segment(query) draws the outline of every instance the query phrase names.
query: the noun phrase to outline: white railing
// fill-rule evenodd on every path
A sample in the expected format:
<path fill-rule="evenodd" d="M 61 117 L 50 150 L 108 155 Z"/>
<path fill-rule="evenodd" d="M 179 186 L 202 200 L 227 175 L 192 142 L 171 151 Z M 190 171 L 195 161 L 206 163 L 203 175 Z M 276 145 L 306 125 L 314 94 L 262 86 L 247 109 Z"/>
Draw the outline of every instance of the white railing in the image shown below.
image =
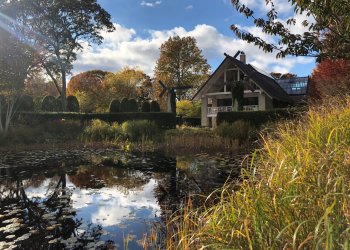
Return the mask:
<path fill-rule="evenodd" d="M 218 112 L 231 112 L 232 110 L 232 106 L 221 106 L 219 107 L 208 107 L 208 112 L 207 116 L 211 117 L 212 116 L 216 116 Z M 257 105 L 245 105 L 247 106 L 243 106 L 243 111 L 257 111 L 259 110 L 259 106 Z"/>
<path fill-rule="evenodd" d="M 243 106 L 243 111 L 258 111 L 259 109 L 259 105 L 245 105 L 247 106 Z"/>
<path fill-rule="evenodd" d="M 222 106 L 218 107 L 208 107 L 208 116 L 216 116 L 218 112 L 228 112 L 232 111 L 232 106 Z"/>

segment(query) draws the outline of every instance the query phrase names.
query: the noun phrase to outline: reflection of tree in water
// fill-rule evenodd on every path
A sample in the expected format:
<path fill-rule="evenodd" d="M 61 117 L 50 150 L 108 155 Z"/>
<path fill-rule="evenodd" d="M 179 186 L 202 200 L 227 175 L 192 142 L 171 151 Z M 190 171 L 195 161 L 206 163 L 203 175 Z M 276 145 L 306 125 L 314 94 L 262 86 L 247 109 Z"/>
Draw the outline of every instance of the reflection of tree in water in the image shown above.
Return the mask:
<path fill-rule="evenodd" d="M 65 173 L 61 173 L 57 179 L 53 178 L 47 190 L 45 199 L 37 197 L 29 198 L 26 193 L 23 184 L 23 180 L 7 181 L 0 185 L 0 249 L 15 246 L 20 249 L 24 248 L 29 249 L 81 249 L 85 248 L 100 249 L 104 249 L 109 248 L 107 244 L 103 242 L 97 243 L 102 233 L 101 227 L 89 228 L 82 230 L 79 228 L 82 222 L 74 219 L 76 213 L 72 206 L 71 195 L 70 190 L 66 188 L 66 177 Z"/>
<path fill-rule="evenodd" d="M 69 176 L 69 180 L 76 186 L 80 188 L 101 188 L 105 186 L 110 187 L 115 187 L 119 191 L 127 195 L 131 191 L 138 191 L 142 190 L 143 186 L 147 184 L 150 180 L 150 176 L 140 171 L 136 170 L 129 169 L 108 167 L 94 166 L 81 166 L 74 175 Z"/>

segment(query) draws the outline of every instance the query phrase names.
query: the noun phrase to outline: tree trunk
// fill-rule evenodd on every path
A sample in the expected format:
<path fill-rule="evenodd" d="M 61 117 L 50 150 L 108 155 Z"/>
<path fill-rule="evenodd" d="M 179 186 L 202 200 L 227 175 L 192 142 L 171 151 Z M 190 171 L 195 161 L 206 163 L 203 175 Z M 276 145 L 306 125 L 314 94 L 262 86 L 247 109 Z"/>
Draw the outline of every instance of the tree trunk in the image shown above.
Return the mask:
<path fill-rule="evenodd" d="M 62 76 L 62 88 L 61 95 L 62 107 L 62 111 L 65 112 L 66 110 L 66 105 L 67 107 L 66 102 L 66 72 L 64 68 L 63 68 L 61 72 Z"/>

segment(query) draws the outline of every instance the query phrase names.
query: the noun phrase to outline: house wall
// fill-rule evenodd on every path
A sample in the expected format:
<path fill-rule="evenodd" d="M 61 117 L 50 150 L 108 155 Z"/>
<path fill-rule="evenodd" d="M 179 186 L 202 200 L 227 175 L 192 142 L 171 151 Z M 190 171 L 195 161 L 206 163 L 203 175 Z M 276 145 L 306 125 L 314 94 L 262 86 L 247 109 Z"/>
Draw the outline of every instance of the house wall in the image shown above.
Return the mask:
<path fill-rule="evenodd" d="M 207 117 L 208 109 L 208 99 L 209 98 L 206 97 L 202 98 L 201 113 L 201 126 L 206 127 L 210 126 L 209 125 L 209 118 Z"/>
<path fill-rule="evenodd" d="M 258 97 L 259 101 L 259 110 L 266 110 L 266 104 L 265 95 L 264 93 L 260 93 Z"/>
<path fill-rule="evenodd" d="M 263 111 L 265 110 L 269 110 L 275 108 L 273 107 L 273 103 L 272 99 L 263 92 L 261 93 L 260 93 L 258 97 L 259 99 L 259 110 Z"/>

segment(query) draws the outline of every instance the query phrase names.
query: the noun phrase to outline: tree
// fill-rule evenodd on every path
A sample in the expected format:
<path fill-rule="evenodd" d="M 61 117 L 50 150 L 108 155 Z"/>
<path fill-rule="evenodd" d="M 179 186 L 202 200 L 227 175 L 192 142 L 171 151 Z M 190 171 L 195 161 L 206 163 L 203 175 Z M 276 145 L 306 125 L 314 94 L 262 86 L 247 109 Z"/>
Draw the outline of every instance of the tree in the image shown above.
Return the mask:
<path fill-rule="evenodd" d="M 116 99 L 120 100 L 124 97 L 130 99 L 134 98 L 141 99 L 149 99 L 150 92 L 151 86 L 151 82 L 150 77 L 141 70 L 134 68 L 125 67 L 116 73 L 108 75 L 104 81 L 105 86 L 111 99 Z"/>
<path fill-rule="evenodd" d="M 84 72 L 72 77 L 68 84 L 67 95 L 73 95 L 77 97 L 79 101 L 80 105 L 81 111 L 86 112 L 105 111 L 109 104 L 109 98 L 105 98 L 108 96 L 108 91 L 105 86 L 104 80 L 107 75 L 112 73 L 100 70 L 93 70 Z"/>
<path fill-rule="evenodd" d="M 2 5 L 13 11 L 16 11 L 21 14 L 16 19 L 18 30 L 22 32 L 22 35 L 27 37 L 32 44 L 40 53 L 40 65 L 52 79 L 56 86 L 61 96 L 63 110 L 66 110 L 66 76 L 71 70 L 73 61 L 76 59 L 76 52 L 83 49 L 83 42 L 100 44 L 103 39 L 101 31 L 105 30 L 109 32 L 115 29 L 110 19 L 110 15 L 94 0 L 75 1 L 65 0 L 24 0 L 20 1 L 14 0 L 2 0 Z M 21 27 L 25 27 L 24 31 Z"/>
<path fill-rule="evenodd" d="M 25 85 L 24 89 L 24 93 L 30 96 L 34 98 L 32 99 L 38 99 L 36 98 L 42 99 L 44 96 L 49 95 L 57 95 L 57 90 L 52 82 L 51 82 L 47 79 L 45 77 L 42 73 L 38 73 L 33 75 L 32 75 L 28 78 L 26 80 L 24 84 Z"/>
<path fill-rule="evenodd" d="M 288 19 L 285 24 L 281 22 L 276 11 L 273 0 L 267 0 L 266 3 L 271 5 L 271 10 L 267 13 L 266 18 L 258 18 L 254 16 L 254 11 L 243 4 L 238 0 L 232 0 L 232 2 L 238 12 L 253 20 L 256 27 L 261 28 L 262 32 L 272 36 L 277 39 L 277 43 L 271 43 L 263 40 L 263 39 L 241 29 L 237 25 L 232 25 L 231 28 L 238 37 L 261 48 L 266 52 L 278 51 L 277 57 L 284 57 L 288 55 L 303 56 L 312 56 L 317 57 L 319 61 L 323 58 L 350 58 L 350 17 L 348 14 L 350 11 L 350 2 L 347 0 L 331 0 L 327 1 L 321 0 L 288 0 L 294 7 L 295 14 L 303 14 L 314 17 L 315 23 L 310 23 L 306 20 L 302 21 L 303 26 L 309 30 L 301 34 L 295 34 L 287 27 L 296 24 L 296 19 L 292 18 Z"/>
<path fill-rule="evenodd" d="M 277 79 L 288 79 L 292 78 L 297 77 L 297 75 L 292 73 L 286 73 L 284 74 L 275 72 L 271 72 L 270 75 Z"/>
<path fill-rule="evenodd" d="M 24 84 L 25 80 L 32 70 L 33 70 L 34 52 L 31 48 L 17 39 L 11 32 L 11 27 L 6 24 L 4 26 L 0 26 L 0 134 L 7 134 L 11 121 L 19 105 L 19 100 L 23 93 Z"/>
<path fill-rule="evenodd" d="M 186 117 L 200 117 L 201 113 L 201 103 L 197 101 L 198 102 L 192 102 L 188 100 L 182 100 L 178 102 L 177 101 L 176 109 L 176 113 L 181 116 Z"/>
<path fill-rule="evenodd" d="M 203 82 L 207 80 L 210 71 L 210 67 L 206 59 L 203 58 L 202 52 L 198 47 L 195 38 L 191 37 L 185 37 L 181 38 L 178 36 L 170 37 L 166 42 L 161 45 L 160 51 L 160 55 L 155 68 L 155 78 L 157 83 L 160 79 L 169 87 L 191 86 L 192 90 L 187 95 L 184 93 L 178 93 L 178 98 L 180 99 L 190 98 L 190 95 L 196 92 Z M 157 96 L 162 90 L 156 82 L 155 95 Z"/>
<path fill-rule="evenodd" d="M 339 59 L 333 60 L 329 59 L 325 59 L 317 65 L 313 71 L 311 79 L 309 88 L 308 95 L 311 99 L 321 99 L 328 96 L 333 96 L 341 94 L 350 94 L 350 81 L 349 83 L 350 75 L 350 60 Z"/>

